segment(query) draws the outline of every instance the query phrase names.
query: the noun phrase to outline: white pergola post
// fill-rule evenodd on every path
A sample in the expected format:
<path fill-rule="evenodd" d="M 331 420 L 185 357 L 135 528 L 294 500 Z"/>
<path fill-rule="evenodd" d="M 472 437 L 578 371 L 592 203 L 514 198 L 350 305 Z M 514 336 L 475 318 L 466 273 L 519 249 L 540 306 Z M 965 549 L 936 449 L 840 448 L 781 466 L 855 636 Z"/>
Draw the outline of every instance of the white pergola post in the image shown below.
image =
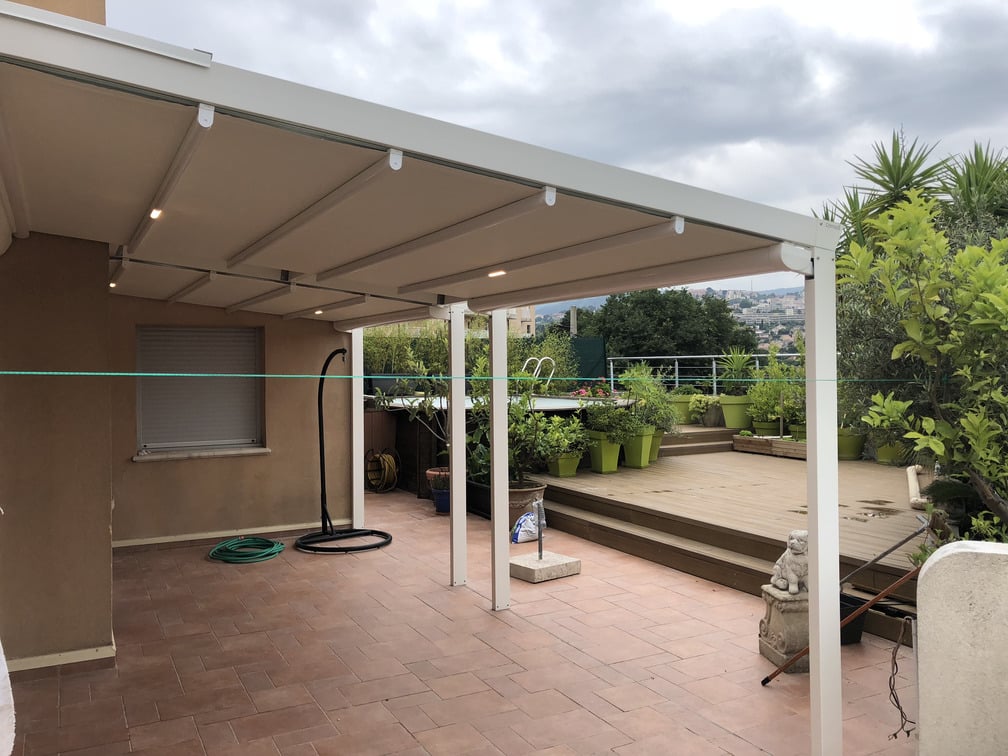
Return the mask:
<path fill-rule="evenodd" d="M 491 531 L 492 609 L 497 610 L 508 609 L 510 600 L 510 576 L 508 534 L 508 413 L 507 358 L 507 310 L 499 309 L 490 313 L 490 405 L 491 409 L 490 438 L 491 464 Z"/>
<path fill-rule="evenodd" d="M 814 277 L 805 279 L 805 299 L 807 331 L 807 391 L 808 435 L 807 490 L 810 554 L 809 566 L 810 712 L 812 747 L 810 753 L 820 756 L 842 755 L 842 717 L 843 713 L 839 623 L 839 517 L 838 502 L 836 322 L 835 258 L 832 250 L 817 248 L 813 252 Z"/>
<path fill-rule="evenodd" d="M 466 304 L 453 304 L 449 310 L 449 369 L 451 377 L 449 383 L 449 456 L 451 503 L 450 516 L 450 584 L 454 586 L 465 585 L 467 578 L 467 544 L 466 521 L 467 511 L 465 438 L 466 434 L 465 345 L 465 313 L 467 309 Z"/>
<path fill-rule="evenodd" d="M 350 353 L 351 381 L 351 457 L 352 485 L 351 491 L 352 503 L 352 527 L 356 529 L 364 528 L 364 496 L 365 492 L 364 469 L 364 387 L 363 328 L 357 328 L 350 331 L 351 343 Z"/>

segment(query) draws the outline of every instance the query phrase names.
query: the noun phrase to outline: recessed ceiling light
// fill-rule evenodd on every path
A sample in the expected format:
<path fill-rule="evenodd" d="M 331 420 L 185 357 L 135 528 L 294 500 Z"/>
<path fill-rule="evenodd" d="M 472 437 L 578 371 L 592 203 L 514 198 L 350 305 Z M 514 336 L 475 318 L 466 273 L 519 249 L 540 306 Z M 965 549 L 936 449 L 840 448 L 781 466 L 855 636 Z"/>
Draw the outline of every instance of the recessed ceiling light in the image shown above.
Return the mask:
<path fill-rule="evenodd" d="M 315 316 L 316 315 L 322 315 L 324 310 L 318 309 L 314 311 Z"/>
<path fill-rule="evenodd" d="M 110 281 L 108 285 L 109 285 L 109 288 L 115 288 L 117 285 L 115 281 Z"/>
<path fill-rule="evenodd" d="M 506 275 L 506 271 L 501 269 L 502 270 L 496 270 L 489 273 L 487 275 L 492 278 L 498 277 Z"/>
<path fill-rule="evenodd" d="M 158 208 L 153 208 L 149 215 L 151 219 L 158 219 L 162 214 L 162 209 Z"/>

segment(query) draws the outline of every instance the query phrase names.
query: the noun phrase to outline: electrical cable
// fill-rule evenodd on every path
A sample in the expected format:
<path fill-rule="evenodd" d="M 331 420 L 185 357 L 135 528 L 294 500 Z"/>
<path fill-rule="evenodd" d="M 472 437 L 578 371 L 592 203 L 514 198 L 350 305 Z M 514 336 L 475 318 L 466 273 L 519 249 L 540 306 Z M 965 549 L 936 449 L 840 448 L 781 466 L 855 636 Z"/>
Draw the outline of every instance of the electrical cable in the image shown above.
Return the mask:
<path fill-rule="evenodd" d="M 371 550 L 383 547 L 392 542 L 392 536 L 386 532 L 377 530 L 348 528 L 339 530 L 334 528 L 327 506 L 327 499 L 325 465 L 325 443 L 323 401 L 323 392 L 326 374 L 331 362 L 337 354 L 342 354 L 344 362 L 347 349 L 341 348 L 332 351 L 326 359 L 320 372 L 317 395 L 319 450 L 321 529 L 295 539 L 295 546 L 298 550 L 313 553 L 350 553 Z M 347 539 L 372 539 L 350 545 L 338 545 L 326 546 L 325 544 Z"/>
<path fill-rule="evenodd" d="M 224 541 L 218 544 L 211 549 L 208 555 L 210 559 L 230 563 L 244 564 L 264 561 L 274 558 L 284 550 L 284 543 L 258 537 L 236 537 Z"/>

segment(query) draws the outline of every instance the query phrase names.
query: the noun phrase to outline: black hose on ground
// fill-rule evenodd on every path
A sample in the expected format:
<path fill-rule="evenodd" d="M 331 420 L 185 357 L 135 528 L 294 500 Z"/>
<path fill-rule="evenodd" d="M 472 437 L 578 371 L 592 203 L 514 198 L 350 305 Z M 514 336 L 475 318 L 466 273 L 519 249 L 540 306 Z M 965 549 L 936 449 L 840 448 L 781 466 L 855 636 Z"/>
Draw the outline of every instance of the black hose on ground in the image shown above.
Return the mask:
<path fill-rule="evenodd" d="M 341 348 L 333 351 L 326 359 L 320 373 L 317 396 L 321 497 L 321 529 L 302 536 L 295 540 L 295 547 L 301 551 L 313 553 L 347 553 L 371 550 L 383 547 L 392 542 L 392 536 L 386 532 L 377 530 L 347 528 L 338 530 L 334 528 L 327 506 L 327 499 L 325 465 L 325 448 L 323 402 L 323 392 L 326 373 L 333 358 L 338 354 L 342 354 L 344 362 L 347 349 Z M 364 542 L 345 545 L 325 545 L 349 539 L 365 539 Z"/>

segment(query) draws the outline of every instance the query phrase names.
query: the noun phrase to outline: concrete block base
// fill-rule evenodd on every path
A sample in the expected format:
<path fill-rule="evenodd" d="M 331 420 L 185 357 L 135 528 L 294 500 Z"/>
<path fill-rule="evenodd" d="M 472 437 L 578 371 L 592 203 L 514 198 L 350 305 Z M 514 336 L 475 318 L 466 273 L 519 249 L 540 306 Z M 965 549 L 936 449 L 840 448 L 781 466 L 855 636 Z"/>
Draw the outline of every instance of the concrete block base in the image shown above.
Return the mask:
<path fill-rule="evenodd" d="M 531 583 L 536 583 L 569 576 L 579 574 L 581 569 L 581 560 L 544 551 L 541 560 L 536 552 L 510 558 L 510 576 Z"/>
<path fill-rule="evenodd" d="M 762 586 L 762 593 L 766 606 L 766 612 L 759 625 L 759 650 L 762 655 L 778 667 L 809 644 L 808 593 L 803 591 L 795 596 L 768 584 Z M 784 671 L 790 673 L 809 672 L 809 656 L 806 655 Z"/>

